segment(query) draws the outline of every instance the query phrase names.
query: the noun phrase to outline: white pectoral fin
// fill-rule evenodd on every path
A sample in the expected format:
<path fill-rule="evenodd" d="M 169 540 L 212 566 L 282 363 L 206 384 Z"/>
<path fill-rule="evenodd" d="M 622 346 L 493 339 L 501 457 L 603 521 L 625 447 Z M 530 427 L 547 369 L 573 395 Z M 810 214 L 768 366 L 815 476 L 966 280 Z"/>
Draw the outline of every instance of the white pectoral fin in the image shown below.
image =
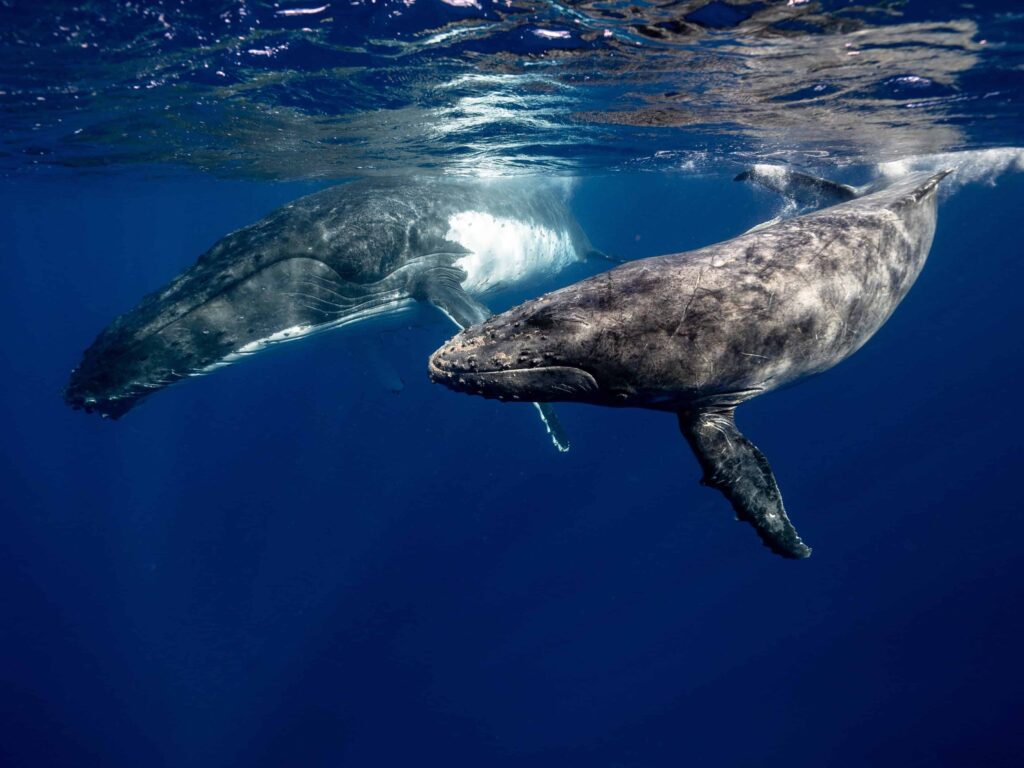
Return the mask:
<path fill-rule="evenodd" d="M 533 403 L 537 410 L 543 423 L 545 426 L 553 444 L 559 452 L 567 452 L 570 447 L 569 439 L 555 411 L 551 405 L 547 403 Z"/>

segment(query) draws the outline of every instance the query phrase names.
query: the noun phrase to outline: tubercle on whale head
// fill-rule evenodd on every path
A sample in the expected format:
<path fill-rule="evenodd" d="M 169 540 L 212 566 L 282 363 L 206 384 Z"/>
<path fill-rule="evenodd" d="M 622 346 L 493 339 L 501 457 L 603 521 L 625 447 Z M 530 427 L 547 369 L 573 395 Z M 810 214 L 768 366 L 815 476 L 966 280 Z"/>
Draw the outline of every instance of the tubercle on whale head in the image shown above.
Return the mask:
<path fill-rule="evenodd" d="M 543 306 L 534 300 L 462 331 L 433 353 L 428 361 L 428 373 L 432 381 L 459 392 L 507 401 L 546 402 L 571 401 L 591 401 L 600 395 L 600 385 L 593 374 L 574 363 L 564 349 L 573 344 L 573 339 L 544 316 Z"/>
<path fill-rule="evenodd" d="M 86 350 L 79 365 L 73 370 L 62 393 L 65 403 L 73 409 L 93 413 L 115 420 L 121 418 L 152 393 L 188 375 L 177 371 L 189 363 L 179 354 L 171 356 L 172 347 L 162 343 L 158 335 L 147 339 L 135 340 L 128 334 L 122 334 L 108 330 L 102 334 L 93 345 Z"/>
<path fill-rule="evenodd" d="M 80 369 L 75 369 L 72 373 L 70 382 L 62 391 L 64 402 L 74 410 L 81 410 L 88 414 L 97 413 L 104 418 L 115 420 L 119 419 L 135 407 L 146 396 L 146 392 L 133 393 L 127 390 L 119 394 L 101 394 L 99 387 L 91 387 L 88 382 L 77 375 Z"/>
<path fill-rule="evenodd" d="M 181 380 L 205 374 L 241 357 L 252 334 L 242 325 L 252 325 L 255 332 L 260 333 L 257 322 L 245 323 L 241 310 L 229 313 L 216 302 L 209 302 L 152 332 L 139 320 L 137 312 L 128 313 L 103 331 L 92 345 L 85 350 L 78 365 L 72 372 L 62 394 L 67 405 L 76 410 L 99 414 L 107 418 L 119 419 L 151 395 Z"/>
<path fill-rule="evenodd" d="M 131 323 L 122 316 L 101 333 L 84 352 L 79 363 L 72 371 L 62 393 L 65 403 L 73 409 L 91 414 L 97 413 L 105 418 L 118 419 L 131 410 L 154 389 L 145 385 L 156 379 L 150 374 L 154 362 L 159 359 L 159 352 L 149 339 L 140 339 L 131 332 Z"/>

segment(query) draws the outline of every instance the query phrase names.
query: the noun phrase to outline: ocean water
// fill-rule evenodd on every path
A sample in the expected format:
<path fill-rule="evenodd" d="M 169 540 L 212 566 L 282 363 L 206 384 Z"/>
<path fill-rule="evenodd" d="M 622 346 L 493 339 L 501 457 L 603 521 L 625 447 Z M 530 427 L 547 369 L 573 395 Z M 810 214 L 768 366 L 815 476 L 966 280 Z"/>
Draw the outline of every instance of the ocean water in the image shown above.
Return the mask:
<path fill-rule="evenodd" d="M 866 766 L 1019 766 L 1023 751 L 1024 527 L 1020 497 L 1024 304 L 1020 213 L 1024 195 L 1024 20 L 1015 3 L 684 2 L 637 4 L 463 0 L 360 3 L 0 2 L 0 413 L 0 764 L 7 766 Z M 116 422 L 70 410 L 60 397 L 70 372 L 101 328 L 180 272 L 221 237 L 308 193 L 362 174 L 517 175 L 568 180 L 571 208 L 596 247 L 623 260 L 681 251 L 726 239 L 789 210 L 781 199 L 731 180 L 752 162 L 786 164 L 852 184 L 918 169 L 957 168 L 940 196 L 938 227 L 926 268 L 895 314 L 864 348 L 834 369 L 741 406 L 737 422 L 771 460 L 791 517 L 815 555 L 797 563 L 772 556 L 717 492 L 699 486 L 700 470 L 670 415 L 559 404 L 573 449 L 554 452 L 530 406 L 463 397 L 428 381 L 425 360 L 454 330 L 433 308 L 284 345 L 203 378 L 171 386 Z M 498 310 L 606 267 L 592 263 L 490 301 Z"/>

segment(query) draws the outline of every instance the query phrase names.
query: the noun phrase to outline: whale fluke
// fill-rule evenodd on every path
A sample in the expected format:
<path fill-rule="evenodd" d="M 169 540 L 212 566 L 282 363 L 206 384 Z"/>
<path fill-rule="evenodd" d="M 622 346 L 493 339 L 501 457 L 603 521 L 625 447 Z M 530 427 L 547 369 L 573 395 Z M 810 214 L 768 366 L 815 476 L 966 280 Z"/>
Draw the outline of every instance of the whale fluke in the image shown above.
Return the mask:
<path fill-rule="evenodd" d="M 696 456 L 704 473 L 702 484 L 718 489 L 731 503 L 739 519 L 751 523 L 768 549 L 790 559 L 802 559 L 811 555 L 811 549 L 802 541 L 787 515 L 779 489 L 770 466 L 764 454 L 737 429 L 734 419 L 734 408 L 708 409 L 679 413 L 679 427 Z"/>

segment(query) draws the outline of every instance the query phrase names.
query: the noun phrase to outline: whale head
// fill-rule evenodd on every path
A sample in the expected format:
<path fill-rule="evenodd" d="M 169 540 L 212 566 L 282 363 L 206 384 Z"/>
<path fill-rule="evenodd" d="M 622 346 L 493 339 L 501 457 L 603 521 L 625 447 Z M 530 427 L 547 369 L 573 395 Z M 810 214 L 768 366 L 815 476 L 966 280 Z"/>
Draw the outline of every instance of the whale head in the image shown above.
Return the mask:
<path fill-rule="evenodd" d="M 292 298 L 260 290 L 267 282 L 268 276 L 255 273 L 225 291 L 210 291 L 206 281 L 190 281 L 191 285 L 174 287 L 162 294 L 150 296 L 137 307 L 110 324 L 85 351 L 79 364 L 73 371 L 64 392 L 64 399 L 72 407 L 116 419 L 122 416 L 149 395 L 186 377 L 200 375 L 230 362 L 270 341 L 300 336 L 309 331 L 308 319 L 297 316 Z"/>
<path fill-rule="evenodd" d="M 340 279 L 337 274 L 318 259 L 298 257 L 258 266 L 216 265 L 211 269 L 201 261 L 167 288 L 146 298 L 140 305 L 111 323 L 85 352 L 63 393 L 69 406 L 118 419 L 151 394 L 187 377 L 203 375 L 268 347 L 395 309 L 403 297 L 396 290 L 375 290 Z"/>
<path fill-rule="evenodd" d="M 598 319 L 586 313 L 571 300 L 565 301 L 561 291 L 521 305 L 460 332 L 429 358 L 428 373 L 433 381 L 456 391 L 507 401 L 546 402 L 568 401 L 612 405 L 622 404 L 618 386 L 623 378 L 610 368 L 615 358 L 601 349 L 602 334 L 598 332 Z"/>

